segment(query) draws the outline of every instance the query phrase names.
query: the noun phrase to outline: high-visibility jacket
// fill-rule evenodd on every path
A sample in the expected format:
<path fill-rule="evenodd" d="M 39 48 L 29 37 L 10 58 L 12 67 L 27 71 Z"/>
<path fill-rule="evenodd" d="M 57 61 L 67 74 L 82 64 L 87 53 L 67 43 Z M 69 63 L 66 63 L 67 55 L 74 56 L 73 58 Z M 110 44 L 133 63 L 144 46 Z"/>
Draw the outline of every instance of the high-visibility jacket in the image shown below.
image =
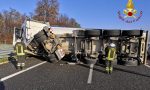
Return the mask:
<path fill-rule="evenodd" d="M 17 55 L 18 56 L 22 56 L 26 54 L 26 50 L 23 44 L 19 43 L 17 44 L 16 44 L 15 48 L 15 52 Z"/>
<path fill-rule="evenodd" d="M 113 61 L 115 59 L 116 53 L 116 48 L 108 47 L 107 46 L 106 55 L 106 59 L 109 61 Z"/>

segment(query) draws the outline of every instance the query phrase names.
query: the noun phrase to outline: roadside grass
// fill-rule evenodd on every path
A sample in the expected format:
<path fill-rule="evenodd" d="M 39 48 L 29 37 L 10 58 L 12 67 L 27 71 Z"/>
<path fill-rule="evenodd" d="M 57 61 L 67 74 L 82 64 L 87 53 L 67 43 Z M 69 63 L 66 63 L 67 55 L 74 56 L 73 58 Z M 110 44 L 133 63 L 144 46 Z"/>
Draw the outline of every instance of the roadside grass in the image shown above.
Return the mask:
<path fill-rule="evenodd" d="M 0 58 L 0 64 L 8 63 L 9 61 L 7 56 L 4 56 Z"/>
<path fill-rule="evenodd" d="M 8 63 L 10 60 L 10 62 L 14 60 L 16 60 L 17 57 L 15 56 L 3 56 L 1 57 L 0 58 L 0 65 L 3 64 Z"/>

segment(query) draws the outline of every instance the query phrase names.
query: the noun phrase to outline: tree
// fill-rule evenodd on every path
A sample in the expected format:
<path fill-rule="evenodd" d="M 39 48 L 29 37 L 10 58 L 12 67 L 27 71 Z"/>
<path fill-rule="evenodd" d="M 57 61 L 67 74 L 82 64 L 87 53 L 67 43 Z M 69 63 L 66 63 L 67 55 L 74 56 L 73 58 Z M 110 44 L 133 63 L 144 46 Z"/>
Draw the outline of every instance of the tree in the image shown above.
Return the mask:
<path fill-rule="evenodd" d="M 66 15 L 62 15 L 62 13 L 58 18 L 57 22 L 58 26 L 71 27 L 78 27 L 79 29 L 80 25 L 81 24 L 78 24 L 74 18 L 70 18 Z"/>
<path fill-rule="evenodd" d="M 59 13 L 58 14 L 59 10 L 59 4 L 57 0 L 39 0 L 37 3 L 37 7 L 36 7 L 34 19 L 41 21 L 44 21 L 52 23 L 51 24 L 51 25 L 55 25 L 57 20 L 57 17 Z"/>
<path fill-rule="evenodd" d="M 4 19 L 2 13 L 0 13 L 0 32 L 2 33 L 4 26 L 3 28 L 4 24 Z"/>
<path fill-rule="evenodd" d="M 80 25 L 81 24 L 78 24 L 74 18 L 71 18 L 69 21 L 70 26 L 73 27 L 78 27 L 79 29 Z"/>
<path fill-rule="evenodd" d="M 0 37 L 1 40 L 0 41 L 2 42 L 6 41 L 10 43 L 11 41 L 12 43 L 12 39 L 14 27 L 21 27 L 21 25 L 24 19 L 25 19 L 25 15 L 22 15 L 21 13 L 14 9 L 10 8 L 9 10 L 4 10 L 4 11 L 0 13 L 0 25 L 1 39 Z"/>
<path fill-rule="evenodd" d="M 71 27 L 80 27 L 80 23 L 79 25 L 74 18 L 72 18 L 70 19 L 67 15 L 63 15 L 59 13 L 59 4 L 57 0 L 40 0 L 37 2 L 37 6 L 35 10 L 35 14 L 32 13 L 33 17 L 33 19 L 40 21 L 45 21 L 50 23 L 50 25 L 55 26 Z"/>
<path fill-rule="evenodd" d="M 37 6 L 34 13 L 30 12 L 29 14 L 31 15 L 29 17 L 36 20 L 40 21 L 44 21 L 49 22 L 51 26 L 55 26 L 70 27 L 80 27 L 80 23 L 79 25 L 76 20 L 74 18 L 70 18 L 66 15 L 63 15 L 59 13 L 59 5 L 58 0 L 38 0 L 37 5 Z M 12 42 L 13 31 L 14 27 L 18 27 L 20 28 L 22 24 L 26 17 L 26 14 L 22 14 L 18 11 L 14 9 L 10 8 L 9 10 L 5 10 L 1 12 L 0 13 L 0 42 L 2 41 L 3 43 L 6 39 L 6 41 Z"/>
<path fill-rule="evenodd" d="M 22 20 L 23 17 L 19 12 L 14 9 L 10 8 L 10 10 L 6 10 L 3 12 L 4 22 L 4 28 L 6 32 L 11 33 L 12 32 L 14 27 L 20 27 L 22 23 L 23 18 Z"/>

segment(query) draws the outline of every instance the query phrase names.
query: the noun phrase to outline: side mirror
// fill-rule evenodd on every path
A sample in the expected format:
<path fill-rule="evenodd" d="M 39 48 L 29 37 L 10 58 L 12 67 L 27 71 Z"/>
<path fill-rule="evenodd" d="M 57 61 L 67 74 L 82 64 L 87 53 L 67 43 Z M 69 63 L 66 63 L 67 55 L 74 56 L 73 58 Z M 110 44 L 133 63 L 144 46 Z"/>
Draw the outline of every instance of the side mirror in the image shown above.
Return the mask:
<path fill-rule="evenodd" d="M 15 29 L 15 33 L 16 39 L 20 38 L 19 39 L 21 38 L 21 33 L 22 35 L 21 30 L 22 29 L 16 28 Z"/>

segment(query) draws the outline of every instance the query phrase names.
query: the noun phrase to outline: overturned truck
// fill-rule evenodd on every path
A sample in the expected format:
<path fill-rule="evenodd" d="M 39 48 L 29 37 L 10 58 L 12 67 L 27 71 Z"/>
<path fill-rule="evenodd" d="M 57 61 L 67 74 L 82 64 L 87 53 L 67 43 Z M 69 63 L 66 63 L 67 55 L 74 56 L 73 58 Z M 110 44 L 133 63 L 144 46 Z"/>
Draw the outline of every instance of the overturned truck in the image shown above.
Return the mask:
<path fill-rule="evenodd" d="M 48 60 L 52 62 L 56 62 L 62 59 L 66 59 L 73 61 L 80 61 L 84 62 L 88 64 L 93 64 L 97 63 L 104 64 L 108 56 L 109 56 L 110 60 L 111 58 L 115 58 L 115 62 L 114 63 L 118 64 L 122 64 L 128 66 L 136 66 L 142 64 L 140 63 L 146 64 L 147 58 L 148 31 L 140 30 L 121 30 L 113 29 L 115 30 L 97 29 L 91 29 L 75 28 L 55 27 L 51 27 L 48 25 L 42 22 L 26 20 L 23 24 L 21 29 L 15 28 L 14 32 L 13 45 L 15 46 L 20 41 L 25 44 L 25 48 L 26 46 L 29 54 L 46 57 L 45 58 Z M 116 49 L 114 53 L 114 51 L 110 49 L 108 53 L 107 48 L 112 42 Z"/>
<path fill-rule="evenodd" d="M 21 29 L 15 28 L 14 28 L 13 45 L 15 48 L 16 44 L 21 43 L 27 48 L 27 53 L 30 54 L 38 56 L 41 56 L 47 59 L 48 61 L 53 62 L 57 62 L 63 58 L 65 54 L 62 49 L 61 43 L 60 42 L 56 35 L 53 33 L 49 25 L 45 23 L 36 21 L 31 20 L 33 21 L 27 20 L 29 21 L 25 21 L 22 26 Z"/>
<path fill-rule="evenodd" d="M 136 66 L 142 64 L 146 64 L 147 58 L 148 31 L 140 30 L 121 30 L 113 29 L 115 30 L 97 29 L 82 29 L 78 30 L 74 29 L 72 33 L 61 33 L 63 34 L 59 37 L 62 43 L 63 48 L 67 56 L 68 55 L 72 60 L 73 61 L 77 61 L 79 60 L 84 62 L 88 64 L 94 64 L 97 62 L 103 64 L 104 65 L 108 55 L 111 58 L 115 58 L 115 62 L 113 63 L 129 66 Z M 110 51 L 109 54 L 106 49 L 112 42 L 116 47 L 115 53 L 114 51 Z"/>

